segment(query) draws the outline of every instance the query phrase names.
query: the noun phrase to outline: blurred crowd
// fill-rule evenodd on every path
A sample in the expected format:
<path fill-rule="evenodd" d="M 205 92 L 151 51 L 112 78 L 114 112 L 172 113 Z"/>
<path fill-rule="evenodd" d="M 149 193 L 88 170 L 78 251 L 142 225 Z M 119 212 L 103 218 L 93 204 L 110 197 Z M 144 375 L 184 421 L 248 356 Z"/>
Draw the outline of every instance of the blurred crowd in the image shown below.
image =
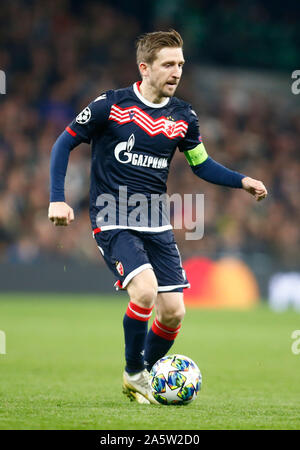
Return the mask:
<path fill-rule="evenodd" d="M 300 10 L 298 0 L 287 0 L 283 2 L 279 0 L 217 0 L 213 1 L 207 0 L 151 0 L 154 4 L 154 19 L 158 28 L 167 26 L 171 23 L 176 29 L 180 29 L 185 37 L 185 42 L 193 57 L 210 64 L 227 65 L 233 65 L 241 67 L 256 67 L 283 70 L 291 70 L 298 58 L 300 42 L 300 30 L 299 26 Z"/>
<path fill-rule="evenodd" d="M 69 122 L 94 98 L 106 90 L 128 86 L 139 79 L 135 58 L 134 39 L 144 30 L 134 14 L 98 1 L 84 2 L 57 0 L 43 2 L 34 0 L 7 2 L 1 15 L 1 28 L 0 69 L 5 70 L 7 78 L 7 94 L 0 97 L 0 261 L 21 262 L 27 263 L 56 258 L 96 261 L 102 260 L 92 237 L 88 213 L 90 146 L 82 145 L 72 151 L 66 179 L 66 202 L 75 209 L 75 221 L 68 227 L 56 227 L 48 220 L 50 152 L 55 140 Z M 268 199 L 258 204 L 249 194 L 238 189 L 229 189 L 207 183 L 194 176 L 183 155 L 178 152 L 171 165 L 168 188 L 169 193 L 205 193 L 205 237 L 198 241 L 186 241 L 185 230 L 174 230 L 183 257 L 202 255 L 213 257 L 220 254 L 235 253 L 246 254 L 256 252 L 266 254 L 288 264 L 298 264 L 300 243 L 300 199 L 299 193 L 300 171 L 299 145 L 300 123 L 299 109 L 280 106 L 280 99 L 267 94 L 259 96 L 253 88 L 241 93 L 233 86 L 216 86 L 215 92 L 208 92 L 196 78 L 196 66 L 202 61 L 195 59 L 188 61 L 178 96 L 192 103 L 199 116 L 202 137 L 209 155 L 226 166 L 263 181 L 269 192 Z"/>

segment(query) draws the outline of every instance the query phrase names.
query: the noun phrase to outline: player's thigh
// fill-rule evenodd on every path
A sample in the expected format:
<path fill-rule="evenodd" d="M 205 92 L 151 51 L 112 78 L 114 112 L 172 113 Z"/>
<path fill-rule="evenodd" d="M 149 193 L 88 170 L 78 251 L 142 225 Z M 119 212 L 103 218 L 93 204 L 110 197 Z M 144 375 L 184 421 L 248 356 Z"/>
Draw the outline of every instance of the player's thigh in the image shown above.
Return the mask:
<path fill-rule="evenodd" d="M 183 296 L 183 292 L 166 292 L 162 293 L 158 293 L 155 301 L 155 305 L 156 315 L 159 321 L 165 325 L 171 327 L 175 327 L 183 320 L 185 313 L 185 308 Z"/>

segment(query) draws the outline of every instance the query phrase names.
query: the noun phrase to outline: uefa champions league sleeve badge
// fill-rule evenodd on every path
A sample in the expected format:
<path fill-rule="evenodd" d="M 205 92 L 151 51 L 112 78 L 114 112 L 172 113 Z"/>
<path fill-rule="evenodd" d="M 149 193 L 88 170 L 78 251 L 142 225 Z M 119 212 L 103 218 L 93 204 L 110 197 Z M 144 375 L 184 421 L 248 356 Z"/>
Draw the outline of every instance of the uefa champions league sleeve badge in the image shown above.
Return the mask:
<path fill-rule="evenodd" d="M 91 111 L 89 107 L 87 107 L 82 111 L 80 112 L 76 118 L 76 122 L 80 124 L 84 124 L 88 122 L 90 120 L 91 116 Z"/>

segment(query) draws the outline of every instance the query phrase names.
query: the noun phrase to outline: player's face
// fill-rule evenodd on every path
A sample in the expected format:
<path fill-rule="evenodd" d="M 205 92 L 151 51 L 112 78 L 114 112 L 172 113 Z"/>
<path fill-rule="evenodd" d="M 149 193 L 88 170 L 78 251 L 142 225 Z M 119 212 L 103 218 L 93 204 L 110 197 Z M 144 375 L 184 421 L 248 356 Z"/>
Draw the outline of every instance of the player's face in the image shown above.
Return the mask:
<path fill-rule="evenodd" d="M 174 95 L 177 87 L 181 79 L 184 61 L 182 49 L 180 48 L 171 48 L 167 47 L 161 49 L 157 54 L 157 56 L 153 63 L 147 67 L 148 71 L 148 81 L 153 91 L 156 91 L 157 96 L 162 97 L 170 97 Z"/>

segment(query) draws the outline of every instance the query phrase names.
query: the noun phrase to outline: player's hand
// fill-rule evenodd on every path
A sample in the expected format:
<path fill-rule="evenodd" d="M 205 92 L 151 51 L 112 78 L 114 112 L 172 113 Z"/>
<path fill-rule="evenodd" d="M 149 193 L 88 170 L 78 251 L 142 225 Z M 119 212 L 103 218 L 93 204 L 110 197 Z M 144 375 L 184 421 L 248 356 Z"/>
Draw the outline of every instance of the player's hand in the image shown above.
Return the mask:
<path fill-rule="evenodd" d="M 249 177 L 245 177 L 242 179 L 242 183 L 243 189 L 250 193 L 250 194 L 254 196 L 257 201 L 260 201 L 265 198 L 268 194 L 267 190 L 263 183 L 260 181 L 253 179 Z"/>
<path fill-rule="evenodd" d="M 51 202 L 49 206 L 48 214 L 48 218 L 57 226 L 66 226 L 70 224 L 70 222 L 74 221 L 74 212 L 72 208 L 64 202 Z"/>

